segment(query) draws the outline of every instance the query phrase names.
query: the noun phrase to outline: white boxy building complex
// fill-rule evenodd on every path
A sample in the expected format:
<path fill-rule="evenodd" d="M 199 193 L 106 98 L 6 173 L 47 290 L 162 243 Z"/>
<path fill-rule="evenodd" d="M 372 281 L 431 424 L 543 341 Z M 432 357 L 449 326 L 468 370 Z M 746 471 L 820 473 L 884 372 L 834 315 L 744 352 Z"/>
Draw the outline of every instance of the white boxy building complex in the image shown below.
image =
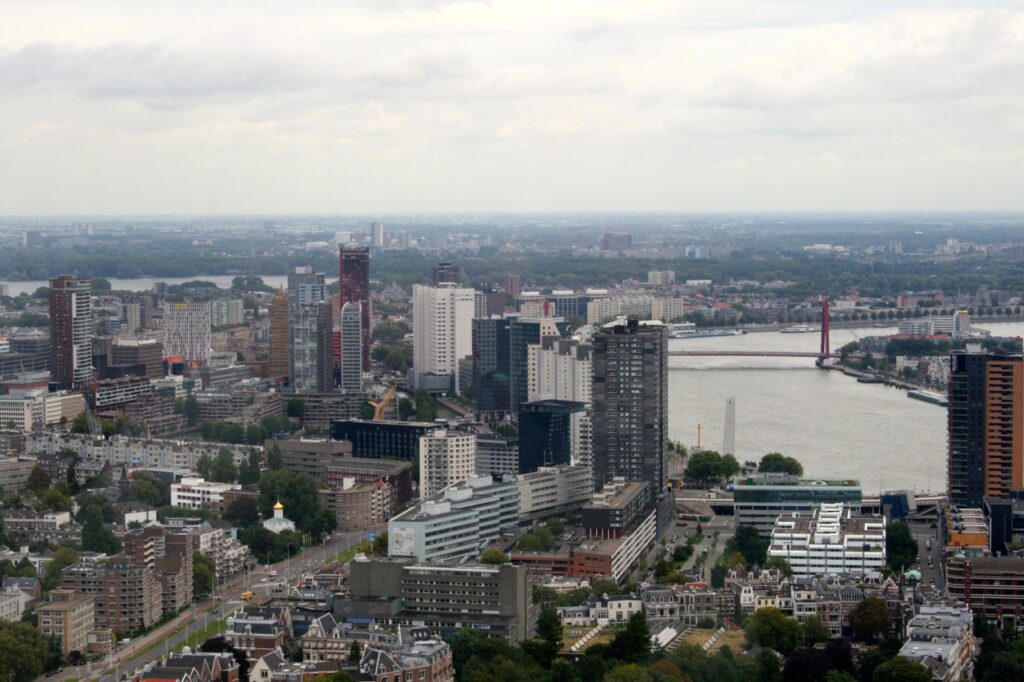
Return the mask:
<path fill-rule="evenodd" d="M 856 515 L 843 504 L 822 504 L 810 514 L 793 513 L 780 515 L 771 533 L 771 541 L 767 556 L 784 558 L 797 576 L 850 573 L 861 574 L 871 571 L 881 571 L 886 563 L 885 538 L 885 517 Z"/>

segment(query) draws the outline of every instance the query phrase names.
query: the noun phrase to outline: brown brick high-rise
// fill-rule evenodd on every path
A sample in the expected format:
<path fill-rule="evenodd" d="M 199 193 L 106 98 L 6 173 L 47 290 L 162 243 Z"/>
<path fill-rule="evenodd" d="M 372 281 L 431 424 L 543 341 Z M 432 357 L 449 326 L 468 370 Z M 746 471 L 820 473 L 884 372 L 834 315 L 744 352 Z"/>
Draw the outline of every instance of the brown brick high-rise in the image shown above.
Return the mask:
<path fill-rule="evenodd" d="M 273 296 L 270 306 L 270 317 L 269 346 L 267 376 L 276 381 L 281 381 L 289 376 L 289 361 L 288 296 L 282 291 Z"/>
<path fill-rule="evenodd" d="M 92 360 L 92 340 L 93 336 L 90 281 L 72 276 L 60 276 L 51 279 L 49 293 L 51 373 L 52 381 L 66 387 L 83 387 L 89 383 L 93 375 Z"/>

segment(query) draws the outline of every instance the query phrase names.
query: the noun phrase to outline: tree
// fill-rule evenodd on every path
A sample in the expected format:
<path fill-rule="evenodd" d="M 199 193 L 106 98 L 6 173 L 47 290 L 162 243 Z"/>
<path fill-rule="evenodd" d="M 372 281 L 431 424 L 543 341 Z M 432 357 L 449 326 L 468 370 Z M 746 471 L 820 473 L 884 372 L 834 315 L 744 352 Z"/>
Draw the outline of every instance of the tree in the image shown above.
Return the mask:
<path fill-rule="evenodd" d="M 829 659 L 825 652 L 819 649 L 805 647 L 801 647 L 794 650 L 787 656 L 783 671 L 783 682 L 819 682 L 825 678 L 829 669 Z"/>
<path fill-rule="evenodd" d="M 604 676 L 604 682 L 654 682 L 652 677 L 645 669 L 638 665 L 633 663 L 619 664 Z"/>
<path fill-rule="evenodd" d="M 484 551 L 479 558 L 480 563 L 496 565 L 500 565 L 508 562 L 509 558 L 505 553 L 498 549 L 493 547 Z"/>
<path fill-rule="evenodd" d="M 258 483 L 261 475 L 261 462 L 259 454 L 256 450 L 252 449 L 248 453 L 248 458 L 243 460 L 239 468 L 239 483 L 243 485 L 248 485 Z"/>
<path fill-rule="evenodd" d="M 351 663 L 357 663 L 361 661 L 362 656 L 358 641 L 353 641 L 348 654 L 347 661 Z"/>
<path fill-rule="evenodd" d="M 259 523 L 260 519 L 260 513 L 256 500 L 252 497 L 247 496 L 234 499 L 228 506 L 224 513 L 224 519 L 236 527 L 241 529 L 253 527 Z"/>
<path fill-rule="evenodd" d="M 42 580 L 42 588 L 46 591 L 54 589 L 60 585 L 62 580 L 61 572 L 65 568 L 78 562 L 78 553 L 71 547 L 63 546 L 55 551 L 52 558 L 47 564 Z"/>
<path fill-rule="evenodd" d="M 304 415 L 304 409 L 305 405 L 303 400 L 300 398 L 292 398 L 288 400 L 286 408 L 286 413 L 288 417 L 301 419 Z"/>
<path fill-rule="evenodd" d="M 299 473 L 283 470 L 270 472 L 262 477 L 259 486 L 260 495 L 258 504 L 264 518 L 272 518 L 274 504 L 279 501 L 283 504 L 286 517 L 292 520 L 301 532 L 311 534 L 318 538 L 326 532 L 333 530 L 336 524 L 335 517 L 321 506 L 317 492 L 318 486 L 314 479 Z"/>
<path fill-rule="evenodd" d="M 27 489 L 39 495 L 46 491 L 50 487 L 51 483 L 50 476 L 40 467 L 36 464 L 31 471 L 26 484 Z"/>
<path fill-rule="evenodd" d="M 794 458 L 785 456 L 780 453 L 769 453 L 762 457 L 758 467 L 759 473 L 784 473 L 799 476 L 803 476 L 803 468 L 800 462 Z"/>
<path fill-rule="evenodd" d="M 867 597 L 850 612 L 850 623 L 854 636 L 859 639 L 866 641 L 874 640 L 878 636 L 885 635 L 891 627 L 891 621 L 889 613 L 884 601 L 877 597 Z"/>
<path fill-rule="evenodd" d="M 887 565 L 895 572 L 902 572 L 917 562 L 919 547 L 911 532 L 908 524 L 902 521 L 893 521 L 886 525 L 886 547 Z"/>
<path fill-rule="evenodd" d="M 713 588 L 718 589 L 724 588 L 725 584 L 725 578 L 728 572 L 728 567 L 717 563 L 711 570 L 711 584 Z"/>
<path fill-rule="evenodd" d="M 70 511 L 71 507 L 71 501 L 68 495 L 56 488 L 50 488 L 43 493 L 40 497 L 40 501 L 45 509 L 55 511 Z"/>
<path fill-rule="evenodd" d="M 723 478 L 727 480 L 733 478 L 741 472 L 742 468 L 736 458 L 731 454 L 722 455 L 721 473 Z"/>
<path fill-rule="evenodd" d="M 650 656 L 651 650 L 650 631 L 642 613 L 634 613 L 628 620 L 625 628 L 617 632 L 609 647 L 610 652 L 613 657 L 627 663 L 644 664 Z"/>
<path fill-rule="evenodd" d="M 757 678 L 758 682 L 781 682 L 782 678 L 782 671 L 778 656 L 774 653 L 766 649 L 761 649 L 754 658 L 757 665 Z"/>
<path fill-rule="evenodd" d="M 711 482 L 719 480 L 723 474 L 723 464 L 721 455 L 714 451 L 701 451 L 690 455 L 684 475 L 686 478 L 698 481 L 705 487 Z"/>
<path fill-rule="evenodd" d="M 227 483 L 231 483 L 235 481 L 237 477 L 237 470 L 234 463 L 234 458 L 232 452 L 226 448 L 221 448 L 213 461 L 210 471 L 211 477 L 213 481 Z"/>
<path fill-rule="evenodd" d="M 736 552 L 741 554 L 747 566 L 764 565 L 767 558 L 767 550 L 770 543 L 767 539 L 762 539 L 755 527 L 745 524 L 741 524 L 736 527 L 735 535 L 727 541 L 724 551 L 725 556 L 729 556 Z"/>
<path fill-rule="evenodd" d="M 212 594 L 216 573 L 214 561 L 197 550 L 193 552 L 193 568 L 192 572 L 193 592 L 196 595 Z"/>
<path fill-rule="evenodd" d="M 437 419 L 437 405 L 431 396 L 423 389 L 418 389 L 414 395 L 414 400 L 416 407 L 415 420 L 423 422 L 432 422 Z"/>
<path fill-rule="evenodd" d="M 82 525 L 81 546 L 83 551 L 89 551 L 113 554 L 120 550 L 121 544 L 113 533 L 106 525 L 99 510 L 95 505 L 86 508 L 79 514 Z"/>
<path fill-rule="evenodd" d="M 169 495 L 166 496 L 162 494 L 158 482 L 148 476 L 138 475 L 130 482 L 128 495 L 129 499 L 156 507 L 169 503 Z"/>
<path fill-rule="evenodd" d="M 42 674 L 52 662 L 50 647 L 46 639 L 38 629 L 27 623 L 22 622 L 0 623 L 0 677 L 13 682 L 29 682 Z"/>
<path fill-rule="evenodd" d="M 786 558 L 776 556 L 774 557 L 769 557 L 764 564 L 765 568 L 772 569 L 779 569 L 785 577 L 790 577 L 793 575 L 791 567 Z"/>
<path fill-rule="evenodd" d="M 922 664 L 910 661 L 902 656 L 897 656 L 879 665 L 875 670 L 872 678 L 873 682 L 931 682 L 932 676 L 929 670 Z"/>
<path fill-rule="evenodd" d="M 213 460 L 205 453 L 196 459 L 195 466 L 196 470 L 203 479 L 212 480 L 212 468 Z"/>
<path fill-rule="evenodd" d="M 808 645 L 812 646 L 820 642 L 827 642 L 831 637 L 831 632 L 818 618 L 814 617 L 802 622 L 803 634 L 803 641 Z"/>
<path fill-rule="evenodd" d="M 549 606 L 542 609 L 537 621 L 537 636 L 546 646 L 550 655 L 548 665 L 561 648 L 563 639 L 563 635 L 561 621 L 555 608 Z"/>
<path fill-rule="evenodd" d="M 849 673 L 837 670 L 830 670 L 825 678 L 826 682 L 857 682 L 857 679 Z"/>
<path fill-rule="evenodd" d="M 267 460 L 268 468 L 273 471 L 281 470 L 283 467 L 283 459 L 281 451 L 277 443 L 274 443 L 269 450 Z"/>
<path fill-rule="evenodd" d="M 753 645 L 768 647 L 780 652 L 784 655 L 789 655 L 803 640 L 803 631 L 799 622 L 785 615 L 781 610 L 771 607 L 760 609 L 749 617 L 744 626 L 748 641 Z"/>

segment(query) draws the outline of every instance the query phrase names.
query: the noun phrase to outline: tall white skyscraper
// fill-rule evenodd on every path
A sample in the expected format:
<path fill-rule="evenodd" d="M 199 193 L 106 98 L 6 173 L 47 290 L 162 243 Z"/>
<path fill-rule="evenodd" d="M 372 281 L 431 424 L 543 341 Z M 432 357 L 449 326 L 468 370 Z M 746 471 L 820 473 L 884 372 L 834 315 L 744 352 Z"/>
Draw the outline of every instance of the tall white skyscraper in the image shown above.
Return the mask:
<path fill-rule="evenodd" d="M 209 302 L 193 302 L 189 303 L 164 303 L 164 352 L 166 356 L 180 355 L 187 361 L 199 361 L 205 363 L 209 361 L 211 346 L 211 307 Z"/>
<path fill-rule="evenodd" d="M 371 223 L 371 235 L 372 245 L 376 247 L 382 247 L 385 245 L 384 240 L 385 239 L 384 232 L 384 226 L 382 222 L 376 221 Z"/>
<path fill-rule="evenodd" d="M 413 290 L 413 383 L 416 388 L 431 388 L 437 390 L 453 390 L 459 394 L 459 360 L 472 356 L 472 323 L 474 312 L 474 290 L 449 283 L 443 283 L 437 287 L 414 285 Z M 451 388 L 447 389 L 441 386 L 446 380 Z"/>
<path fill-rule="evenodd" d="M 467 479 L 475 474 L 476 460 L 476 435 L 472 433 L 457 432 L 444 429 L 439 429 L 420 437 L 420 491 L 421 499 L 426 499 L 449 486 Z"/>
<path fill-rule="evenodd" d="M 361 390 L 362 370 L 362 319 L 361 304 L 357 302 L 347 302 L 342 307 L 340 317 L 340 382 L 342 390 L 349 391 L 357 391 Z"/>
<path fill-rule="evenodd" d="M 532 401 L 549 399 L 574 401 L 583 403 L 587 406 L 584 411 L 571 415 L 572 464 L 591 466 L 592 438 L 592 396 L 593 376 L 591 347 L 573 340 L 550 336 L 541 338 L 541 343 L 528 346 L 528 400 Z"/>

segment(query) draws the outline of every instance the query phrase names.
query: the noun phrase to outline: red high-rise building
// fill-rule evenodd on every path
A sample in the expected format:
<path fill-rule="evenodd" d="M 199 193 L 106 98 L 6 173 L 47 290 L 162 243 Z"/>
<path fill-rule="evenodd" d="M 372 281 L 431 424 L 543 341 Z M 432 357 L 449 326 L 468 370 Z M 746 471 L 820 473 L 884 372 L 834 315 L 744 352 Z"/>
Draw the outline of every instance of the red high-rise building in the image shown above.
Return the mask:
<path fill-rule="evenodd" d="M 359 302 L 362 306 L 362 365 L 364 373 L 370 370 L 370 308 L 369 285 L 369 249 L 365 247 L 353 246 L 341 246 L 339 250 L 339 281 L 341 305 L 351 302 Z"/>

